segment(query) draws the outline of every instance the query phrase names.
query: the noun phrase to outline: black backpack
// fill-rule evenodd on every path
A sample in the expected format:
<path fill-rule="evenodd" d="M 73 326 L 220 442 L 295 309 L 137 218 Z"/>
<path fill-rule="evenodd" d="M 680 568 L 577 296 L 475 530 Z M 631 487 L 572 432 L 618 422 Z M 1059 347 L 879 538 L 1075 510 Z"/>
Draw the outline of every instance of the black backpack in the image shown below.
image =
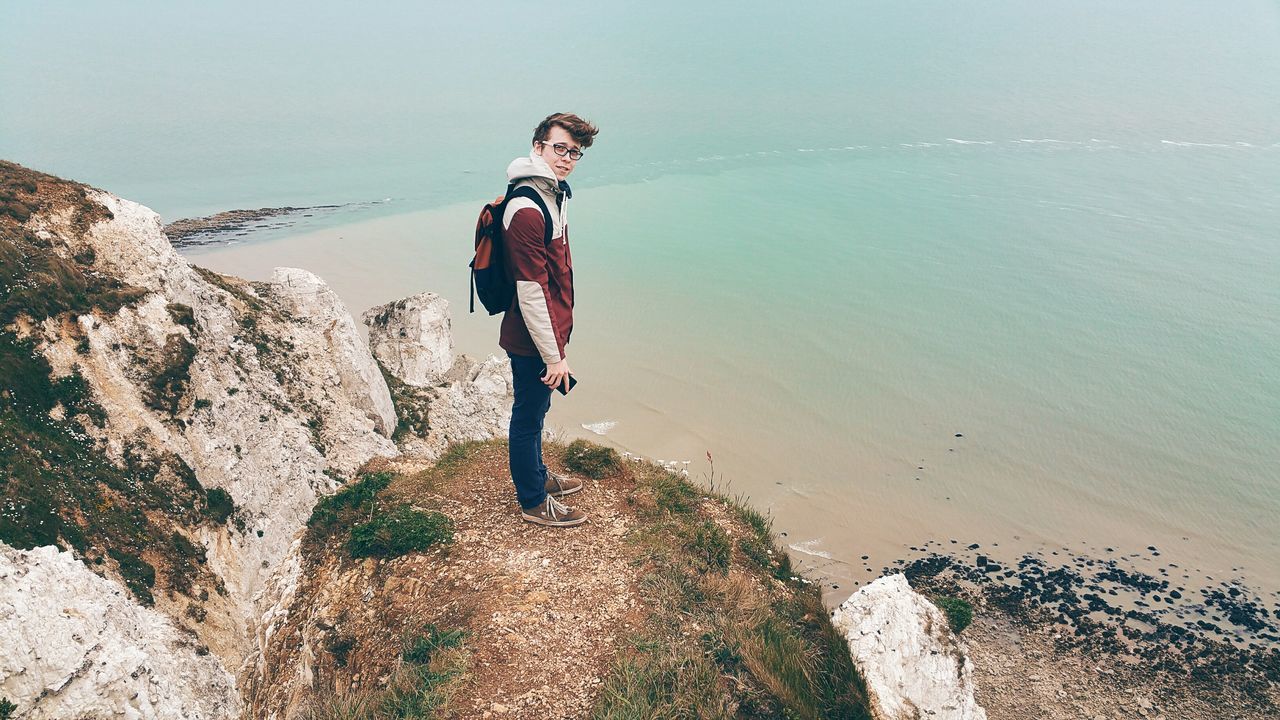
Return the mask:
<path fill-rule="evenodd" d="M 491 316 L 509 310 L 515 294 L 515 283 L 506 267 L 505 245 L 503 239 L 503 218 L 508 203 L 519 196 L 531 199 L 542 212 L 545 226 L 544 243 L 550 245 L 553 232 L 551 217 L 547 206 L 537 190 L 527 185 L 515 187 L 513 182 L 507 189 L 507 193 L 484 206 L 478 219 L 475 234 L 475 254 L 470 264 L 471 272 L 471 289 L 470 312 L 475 313 L 475 301 L 478 294 L 482 304 Z"/>

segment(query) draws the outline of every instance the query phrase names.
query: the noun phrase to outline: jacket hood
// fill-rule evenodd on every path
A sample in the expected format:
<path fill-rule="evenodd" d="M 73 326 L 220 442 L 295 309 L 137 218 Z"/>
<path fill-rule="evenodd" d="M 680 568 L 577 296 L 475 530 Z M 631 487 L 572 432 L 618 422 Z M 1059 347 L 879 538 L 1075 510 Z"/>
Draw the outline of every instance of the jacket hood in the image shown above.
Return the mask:
<path fill-rule="evenodd" d="M 531 151 L 527 157 L 516 158 L 508 165 L 507 175 L 510 182 L 515 182 L 522 179 L 531 178 L 544 178 L 550 180 L 553 185 L 558 185 L 558 179 L 550 167 L 540 154 Z"/>
<path fill-rule="evenodd" d="M 529 156 L 517 158 L 508 165 L 507 174 L 509 182 L 514 183 L 524 180 L 532 180 L 534 185 L 539 185 L 554 197 L 559 192 L 564 192 L 571 197 L 571 193 L 568 183 L 559 180 L 553 171 L 541 155 L 531 150 Z"/>

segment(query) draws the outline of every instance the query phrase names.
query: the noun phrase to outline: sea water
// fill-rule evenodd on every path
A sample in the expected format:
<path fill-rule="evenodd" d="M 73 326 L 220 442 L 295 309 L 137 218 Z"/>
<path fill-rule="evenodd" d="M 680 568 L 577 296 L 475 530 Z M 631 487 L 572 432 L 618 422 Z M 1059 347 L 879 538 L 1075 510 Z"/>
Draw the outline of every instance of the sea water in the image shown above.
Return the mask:
<path fill-rule="evenodd" d="M 309 268 L 332 284 L 353 312 L 428 289 L 451 300 L 458 350 L 479 356 L 496 350 L 497 320 L 465 313 L 470 236 L 479 203 L 503 191 L 505 163 L 527 151 L 530 129 L 547 112 L 572 109 L 600 123 L 602 134 L 575 171 L 571 226 L 578 300 L 570 359 L 581 386 L 554 406 L 549 424 L 675 466 L 770 510 L 787 543 L 835 599 L 924 541 L 975 540 L 1009 549 L 1139 550 L 1152 545 L 1187 569 L 1280 588 L 1280 93 L 1280 11 L 1269 2 L 986 2 L 593 5 L 579 12 L 511 3 L 474 10 L 454 6 L 219 3 L 195 9 L 137 2 L 124 9 L 53 3 L 3 10 L 5 63 L 0 68 L 0 156 L 97 185 L 155 208 L 168 220 L 236 208 L 333 203 L 356 208 L 227 245 L 186 251 L 192 263 L 260 279 L 278 264 Z"/>

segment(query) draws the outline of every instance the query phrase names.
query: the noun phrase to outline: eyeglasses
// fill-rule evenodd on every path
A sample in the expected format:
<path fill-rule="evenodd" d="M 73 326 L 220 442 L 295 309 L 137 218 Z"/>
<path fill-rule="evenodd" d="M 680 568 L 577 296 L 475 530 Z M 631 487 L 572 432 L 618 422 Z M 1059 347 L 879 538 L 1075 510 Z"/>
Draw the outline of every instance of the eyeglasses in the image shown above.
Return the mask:
<path fill-rule="evenodd" d="M 567 155 L 571 160 L 578 161 L 584 156 L 584 152 L 580 149 L 575 147 L 570 147 L 561 143 L 550 144 L 545 141 L 538 141 L 545 146 L 550 145 L 554 153 L 559 156 L 563 157 Z"/>

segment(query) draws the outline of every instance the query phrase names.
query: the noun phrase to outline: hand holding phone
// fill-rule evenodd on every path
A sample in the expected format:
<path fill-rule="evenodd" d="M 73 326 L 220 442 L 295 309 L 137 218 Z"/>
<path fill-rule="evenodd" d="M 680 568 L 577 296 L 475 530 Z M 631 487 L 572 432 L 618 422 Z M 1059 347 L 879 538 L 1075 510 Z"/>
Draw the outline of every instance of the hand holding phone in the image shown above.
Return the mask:
<path fill-rule="evenodd" d="M 559 391 L 563 395 L 567 395 L 569 391 L 576 387 L 577 381 L 573 374 L 571 373 L 568 375 L 567 388 L 566 390 L 566 383 L 562 382 L 554 386 L 554 389 Z M 541 377 L 545 379 L 546 375 L 545 369 Z"/>
<path fill-rule="evenodd" d="M 567 395 L 569 391 L 575 387 L 577 382 L 575 377 L 571 374 L 568 376 L 567 389 L 565 383 L 557 385 L 556 389 L 563 395 Z"/>
<path fill-rule="evenodd" d="M 565 386 L 568 382 L 572 372 L 569 364 L 566 358 L 561 357 L 557 362 L 545 364 L 541 377 L 541 381 L 549 387 L 557 388 L 561 388 L 562 394 L 566 394 L 567 390 Z"/>

